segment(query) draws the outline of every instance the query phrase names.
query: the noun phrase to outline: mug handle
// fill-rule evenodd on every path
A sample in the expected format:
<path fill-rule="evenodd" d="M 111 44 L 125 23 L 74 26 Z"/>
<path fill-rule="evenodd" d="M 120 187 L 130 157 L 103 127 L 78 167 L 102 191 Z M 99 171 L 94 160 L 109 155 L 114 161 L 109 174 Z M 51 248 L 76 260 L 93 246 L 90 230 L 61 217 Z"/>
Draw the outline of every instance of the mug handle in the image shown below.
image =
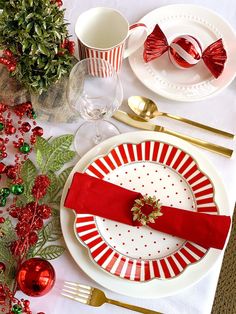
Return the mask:
<path fill-rule="evenodd" d="M 145 41 L 147 37 L 147 27 L 145 24 L 141 23 L 137 23 L 130 25 L 127 39 L 129 38 L 131 34 L 135 33 L 135 32 L 139 26 L 143 28 L 143 32 L 142 34 L 135 43 L 135 44 L 130 47 L 126 48 L 124 52 L 124 56 L 123 57 L 124 59 L 128 57 L 133 53 L 139 48 L 142 46 Z"/>

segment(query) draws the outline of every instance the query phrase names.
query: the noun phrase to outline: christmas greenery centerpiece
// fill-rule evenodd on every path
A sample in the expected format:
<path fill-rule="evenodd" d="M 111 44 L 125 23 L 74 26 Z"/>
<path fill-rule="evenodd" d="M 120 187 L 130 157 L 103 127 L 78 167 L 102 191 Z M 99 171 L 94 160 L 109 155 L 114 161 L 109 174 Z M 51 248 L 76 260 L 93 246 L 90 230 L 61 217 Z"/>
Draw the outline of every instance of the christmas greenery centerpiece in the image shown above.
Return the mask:
<path fill-rule="evenodd" d="M 0 62 L 6 66 L 12 76 L 21 82 L 30 91 L 40 94 L 47 89 L 64 75 L 69 72 L 72 66 L 72 55 L 74 51 L 74 42 L 69 40 L 67 25 L 64 20 L 64 11 L 60 8 L 62 4 L 62 0 L 14 0 L 4 1 L 0 0 L 0 6 L 3 10 L 0 16 L 0 47 L 3 51 Z"/>

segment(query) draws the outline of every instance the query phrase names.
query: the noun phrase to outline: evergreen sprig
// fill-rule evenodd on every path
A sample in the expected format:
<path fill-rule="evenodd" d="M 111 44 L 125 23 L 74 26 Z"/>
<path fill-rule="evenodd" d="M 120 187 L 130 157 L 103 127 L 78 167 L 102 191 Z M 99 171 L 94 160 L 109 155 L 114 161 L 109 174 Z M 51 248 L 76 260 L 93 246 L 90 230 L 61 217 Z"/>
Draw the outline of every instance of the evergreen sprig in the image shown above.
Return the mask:
<path fill-rule="evenodd" d="M 10 74 L 17 79 L 29 90 L 40 94 L 45 91 L 54 83 L 58 80 L 70 70 L 72 65 L 72 57 L 70 53 L 62 44 L 69 37 L 67 29 L 67 24 L 64 20 L 64 11 L 59 8 L 57 4 L 50 0 L 12 0 L 6 1 L 0 0 L 0 9 L 2 5 L 3 11 L 0 15 L 0 48 L 4 49 L 8 49 L 13 53 L 17 63 L 16 69 Z"/>

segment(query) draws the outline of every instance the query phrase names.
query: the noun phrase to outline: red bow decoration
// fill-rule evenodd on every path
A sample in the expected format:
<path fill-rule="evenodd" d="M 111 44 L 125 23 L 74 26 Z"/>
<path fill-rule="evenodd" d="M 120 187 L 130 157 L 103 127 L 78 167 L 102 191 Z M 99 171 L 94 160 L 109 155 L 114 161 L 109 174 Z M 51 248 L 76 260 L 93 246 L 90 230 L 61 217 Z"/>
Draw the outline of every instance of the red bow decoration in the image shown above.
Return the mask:
<path fill-rule="evenodd" d="M 133 209 L 137 200 L 143 198 L 142 194 L 137 192 L 131 191 L 94 177 L 80 173 L 75 173 L 69 190 L 66 197 L 65 203 L 65 207 L 75 210 L 79 214 L 89 214 L 109 219 L 133 226 L 137 225 L 133 215 Z M 231 220 L 229 216 L 206 214 L 165 206 L 161 206 L 161 210 L 159 213 L 159 207 L 154 222 L 148 223 L 148 226 L 156 230 L 170 234 L 196 243 L 206 248 L 214 247 L 212 248 L 223 249 L 230 226 Z M 153 212 L 149 204 L 145 204 L 141 210 L 147 215 Z"/>
<path fill-rule="evenodd" d="M 188 35 L 180 36 L 173 40 L 171 44 L 169 45 L 166 37 L 161 29 L 157 23 L 152 33 L 148 36 L 144 44 L 144 48 L 143 57 L 145 62 L 149 62 L 159 57 L 167 51 L 169 52 L 169 56 L 172 62 L 178 67 L 183 68 L 187 68 L 192 66 L 198 62 L 202 57 L 202 59 L 206 66 L 214 77 L 217 78 L 221 75 L 224 69 L 224 65 L 227 59 L 227 54 L 224 48 L 223 44 L 222 39 L 219 39 L 206 48 L 202 53 L 201 50 L 201 46 L 197 40 L 192 36 Z M 174 47 L 177 47 L 177 51 L 175 51 Z"/>

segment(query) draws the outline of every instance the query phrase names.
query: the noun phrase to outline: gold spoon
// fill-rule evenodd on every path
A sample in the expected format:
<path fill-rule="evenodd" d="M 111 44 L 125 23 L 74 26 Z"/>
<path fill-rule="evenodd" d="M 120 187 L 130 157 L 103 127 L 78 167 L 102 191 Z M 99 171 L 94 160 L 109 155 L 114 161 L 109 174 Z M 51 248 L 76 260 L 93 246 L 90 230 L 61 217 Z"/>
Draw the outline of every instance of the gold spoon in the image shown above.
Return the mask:
<path fill-rule="evenodd" d="M 158 111 L 158 108 L 156 104 L 152 100 L 145 97 L 139 96 L 132 96 L 128 98 L 128 104 L 129 106 L 135 114 L 143 120 L 148 121 L 159 116 L 163 116 L 176 120 L 192 125 L 196 127 L 201 128 L 214 133 L 231 138 L 234 138 L 234 134 L 229 133 L 222 130 L 217 129 L 185 118 L 178 116 L 173 115 L 171 114 Z"/>

